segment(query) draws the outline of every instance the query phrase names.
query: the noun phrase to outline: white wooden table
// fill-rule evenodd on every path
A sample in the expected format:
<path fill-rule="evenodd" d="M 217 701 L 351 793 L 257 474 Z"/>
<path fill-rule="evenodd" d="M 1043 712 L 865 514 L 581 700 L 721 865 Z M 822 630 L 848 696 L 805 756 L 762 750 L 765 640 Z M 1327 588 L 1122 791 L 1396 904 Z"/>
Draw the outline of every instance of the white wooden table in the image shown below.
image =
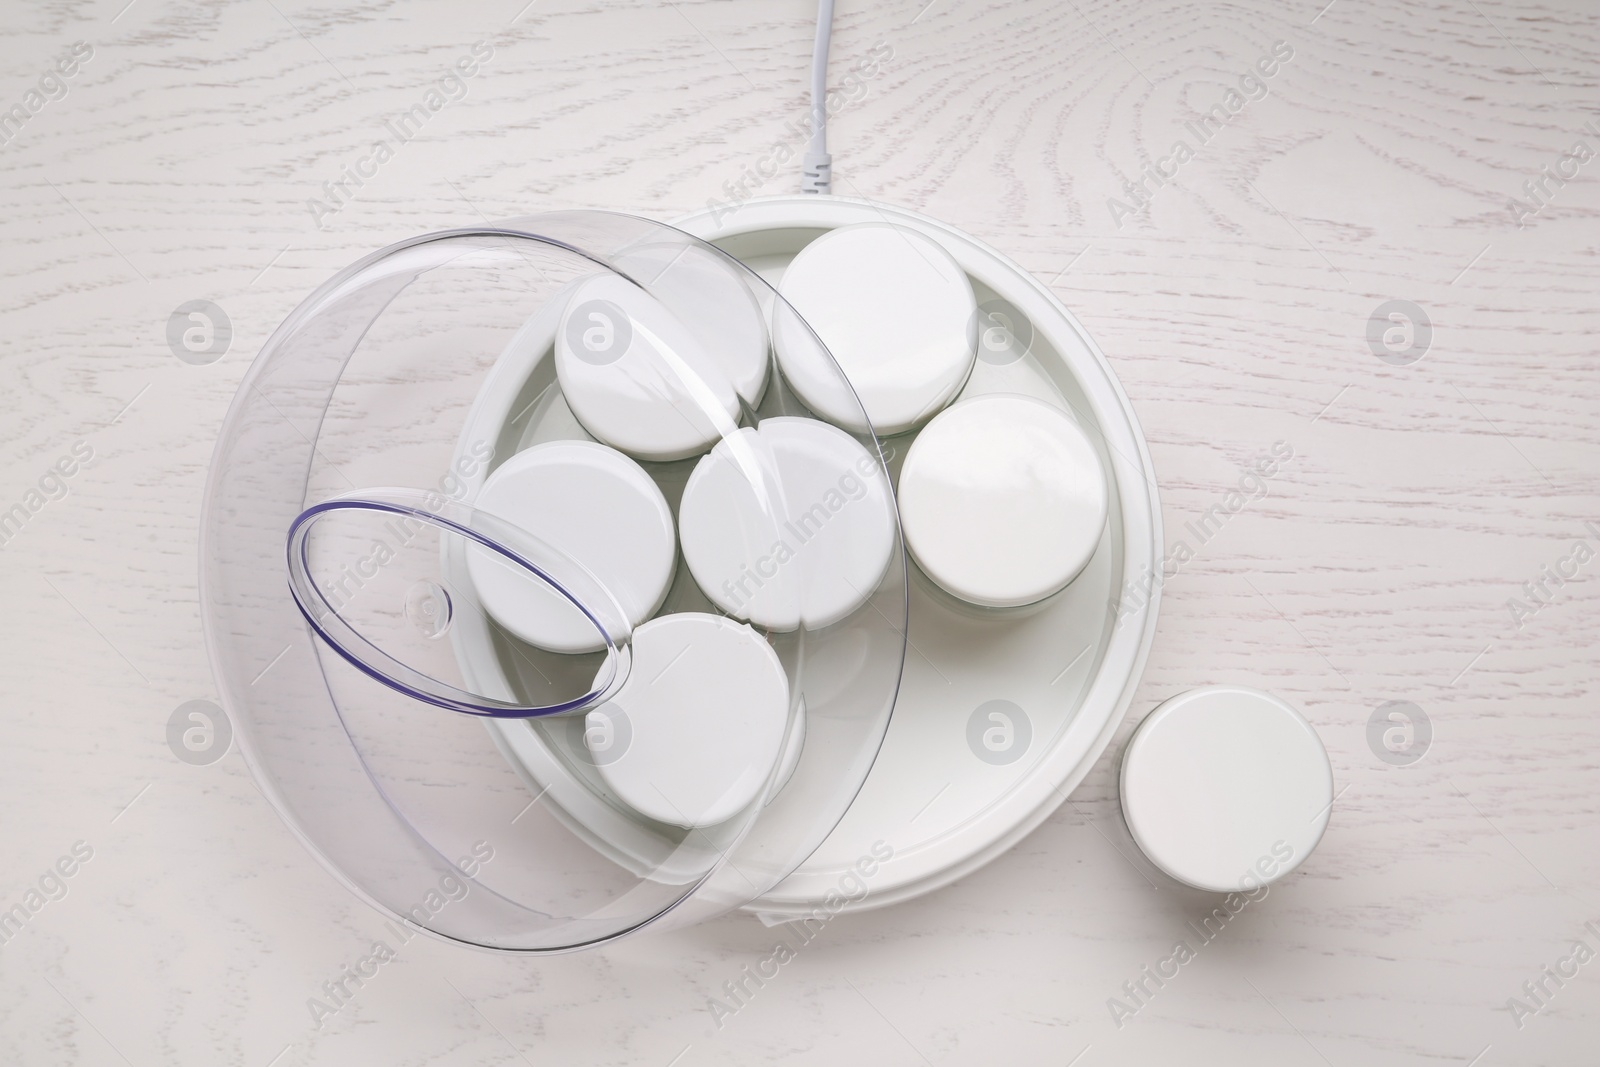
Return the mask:
<path fill-rule="evenodd" d="M 1600 952 L 1600 728 L 1596 719 L 1596 561 L 1571 563 L 1575 541 L 1600 550 L 1600 362 L 1593 334 L 1600 281 L 1600 159 L 1600 70 L 1600 17 L 1590 0 L 1234 3 L 972 0 L 840 4 L 834 80 L 881 46 L 891 53 L 833 122 L 836 189 L 926 211 L 984 239 L 1051 282 L 1107 351 L 1145 424 L 1159 474 L 1170 547 L 1275 440 L 1293 444 L 1295 460 L 1170 580 L 1145 682 L 1115 745 L 1159 700 L 1200 683 L 1237 682 L 1274 690 L 1303 708 L 1329 747 L 1341 795 L 1320 851 L 1147 998 L 1125 992 L 1215 905 L 1153 873 L 1121 828 L 1111 753 L 1045 826 L 989 868 L 916 903 L 837 920 L 720 1028 L 708 1002 L 771 950 L 774 934 L 746 915 L 557 959 L 498 958 L 416 938 L 338 1015 L 315 1028 L 306 1001 L 367 950 L 383 923 L 303 852 L 257 791 L 236 751 L 203 768 L 173 758 L 165 723 L 182 701 L 215 697 L 196 610 L 196 533 L 203 478 L 226 402 L 271 328 L 333 270 L 395 238 L 483 218 L 591 205 L 667 218 L 725 196 L 802 115 L 814 9 L 806 0 L 306 4 L 297 0 L 97 0 L 0 14 L 0 108 L 15 106 L 1 153 L 0 510 L 21 506 L 0 548 L 5 735 L 0 768 L 0 1060 L 21 1064 L 1000 1064 L 1591 1064 L 1600 1027 L 1600 963 L 1577 963 L 1574 940 Z M 233 324 L 226 356 L 202 367 L 176 359 L 165 334 L 175 307 L 211 300 Z M 1410 767 L 1377 757 L 1366 721 L 1386 701 L 1412 701 L 1432 722 L 1432 747 Z M 1368 323 L 1392 299 L 1419 305 L 1432 326 L 1425 356 L 1398 366 L 1375 355 Z M 372 145 L 482 40 L 488 53 L 464 88 L 379 165 Z M 1534 612 L 1507 607 L 1547 567 L 1578 571 Z M 1226 109 L 1228 91 L 1282 40 L 1290 55 Z M 799 187 L 793 160 L 746 191 L 784 194 Z M 1161 165 L 1143 211 L 1124 186 Z M 1221 104 L 1203 140 L 1186 126 Z"/>

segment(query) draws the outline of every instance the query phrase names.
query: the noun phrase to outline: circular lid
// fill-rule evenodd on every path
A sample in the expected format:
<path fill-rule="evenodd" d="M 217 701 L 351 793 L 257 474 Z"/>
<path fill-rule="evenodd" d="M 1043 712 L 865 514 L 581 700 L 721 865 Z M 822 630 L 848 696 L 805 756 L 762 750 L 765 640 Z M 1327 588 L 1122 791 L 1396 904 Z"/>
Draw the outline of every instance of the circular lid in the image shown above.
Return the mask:
<path fill-rule="evenodd" d="M 824 587 L 840 559 L 871 556 L 872 574 L 851 570 L 858 598 L 780 632 L 722 616 L 677 559 L 674 513 L 700 459 L 736 440 L 751 491 L 701 505 L 708 522 L 786 522 L 785 502 L 816 491 L 812 468 L 789 463 L 771 423 L 846 443 L 860 481 L 889 485 L 879 446 L 861 409 L 844 412 L 850 431 L 822 424 L 773 366 L 770 331 L 781 327 L 817 370 L 832 359 L 793 310 L 759 277 L 719 251 L 671 228 L 622 214 L 569 212 L 417 237 L 371 255 L 319 287 L 271 336 L 241 385 L 220 434 L 203 508 L 202 619 L 224 703 L 261 790 L 322 862 L 381 910 L 446 938 L 507 950 L 556 951 L 599 942 L 663 920 L 694 921 L 755 899 L 795 869 L 835 827 L 871 768 L 893 707 L 905 650 L 906 572 L 891 508 L 870 531 L 838 521 L 839 552 L 801 554 L 789 566 L 803 588 Z"/>
<path fill-rule="evenodd" d="M 965 400 L 940 413 L 919 434 L 908 453 L 900 475 L 900 505 L 908 548 L 921 567 L 945 590 L 966 601 L 989 607 L 1011 607 L 1034 603 L 1064 588 L 1084 567 L 1100 543 L 1109 510 L 1106 478 L 1090 438 L 1065 411 L 1032 397 L 990 393 Z"/>
<path fill-rule="evenodd" d="M 1133 838 L 1153 863 L 1182 883 L 1213 892 L 1250 891 L 1283 877 L 1301 864 L 1318 844 L 1327 826 L 1334 797 L 1331 765 L 1316 730 L 1291 706 L 1276 696 L 1244 687 L 1216 686 L 1188 691 L 1163 703 L 1142 722 L 1125 749 L 1121 773 L 1121 807 Z"/>
<path fill-rule="evenodd" d="M 788 681 L 777 655 L 760 633 L 719 615 L 686 612 L 656 618 L 635 631 L 632 647 L 635 660 L 629 678 L 610 700 L 587 713 L 585 742 L 605 781 L 633 808 L 660 822 L 687 827 L 719 824 L 754 801 L 778 761 L 788 723 Z"/>
<path fill-rule="evenodd" d="M 702 592 L 722 611 L 770 629 L 789 632 L 802 625 L 824 628 L 857 611 L 881 580 L 897 545 L 893 496 L 874 456 L 846 432 L 815 419 L 773 418 L 725 439 L 697 464 L 684 491 L 681 510 L 683 555 Z"/>
<path fill-rule="evenodd" d="M 477 507 L 508 519 L 568 556 L 581 556 L 616 599 L 628 626 L 636 626 L 656 612 L 666 596 L 676 560 L 675 530 L 671 511 L 659 487 L 638 464 L 612 448 L 585 441 L 550 441 L 518 452 L 496 468 L 477 493 Z M 555 652 L 595 652 L 604 649 L 604 638 L 552 588 L 522 581 L 517 565 L 484 546 L 473 545 L 467 554 L 468 574 L 489 615 L 521 641 Z"/>
<path fill-rule="evenodd" d="M 643 460 L 675 460 L 700 455 L 737 426 L 740 397 L 733 383 L 698 337 L 670 308 L 624 277 L 604 273 L 577 284 L 564 310 L 555 343 L 555 367 L 566 402 L 585 428 L 596 438 Z"/>
<path fill-rule="evenodd" d="M 816 331 L 845 373 L 846 381 L 820 360 L 808 332 L 785 320 L 776 321 L 774 335 L 780 365 L 802 398 L 823 416 L 850 429 L 865 429 L 864 417 L 881 434 L 892 435 L 913 429 L 946 404 L 967 380 L 976 359 L 977 317 L 974 293 L 965 272 L 939 244 L 915 230 L 883 223 L 864 223 L 833 229 L 806 245 L 789 264 L 780 283 L 783 296 Z"/>

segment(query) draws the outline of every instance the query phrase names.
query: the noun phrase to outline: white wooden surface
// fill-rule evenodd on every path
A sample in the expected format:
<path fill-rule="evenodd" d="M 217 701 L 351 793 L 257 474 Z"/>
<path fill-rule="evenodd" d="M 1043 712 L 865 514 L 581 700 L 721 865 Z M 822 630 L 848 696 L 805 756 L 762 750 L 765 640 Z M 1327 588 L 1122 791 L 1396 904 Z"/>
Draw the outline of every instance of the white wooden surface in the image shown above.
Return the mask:
<path fill-rule="evenodd" d="M 0 911 L 81 840 L 94 855 L 0 950 L 0 1060 L 22 1064 L 1079 1064 L 1574 1064 L 1591 1062 L 1600 1020 L 1600 962 L 1587 965 L 1519 1027 L 1506 1002 L 1600 927 L 1600 797 L 1595 560 L 1518 631 L 1505 604 L 1600 519 L 1600 364 L 1592 334 L 1600 282 L 1600 161 L 1591 161 L 1522 229 L 1509 201 L 1571 148 L 1600 109 L 1600 18 L 1591 2 L 1252 0 L 842 2 L 834 48 L 836 79 L 881 41 L 893 54 L 833 126 L 837 188 L 943 217 L 1050 279 L 1111 357 L 1149 433 L 1170 532 L 1223 498 L 1247 462 L 1283 439 L 1297 458 L 1170 582 L 1145 683 L 1117 743 L 1163 697 L 1206 682 L 1254 683 L 1303 706 L 1329 747 L 1342 793 L 1321 850 L 1117 1027 L 1106 1004 L 1214 906 L 1138 862 L 1117 814 L 1111 756 L 1040 831 L 984 871 L 917 903 L 837 920 L 720 1028 L 707 1001 L 770 952 L 775 934 L 745 916 L 554 960 L 499 958 L 416 939 L 336 1017 L 314 1028 L 305 1002 L 380 935 L 381 919 L 349 896 L 289 837 L 233 753 L 208 768 L 178 762 L 163 733 L 180 702 L 214 695 L 196 609 L 195 528 L 210 446 L 234 386 L 272 327 L 328 273 L 378 245 L 428 228 L 561 207 L 598 206 L 667 218 L 718 197 L 802 115 L 813 10 L 807 0 L 520 0 L 467 4 L 94 0 L 0 11 L 0 106 L 10 108 L 80 38 L 94 54 L 1 152 L 0 510 L 17 502 L 79 440 L 96 456 L 1 549 L 4 746 L 0 746 Z M 1138 217 L 1118 228 L 1106 203 L 1281 39 L 1295 54 Z M 307 203 L 478 40 L 495 50 L 476 78 L 319 230 Z M 191 298 L 216 301 L 235 324 L 231 350 L 210 367 L 180 363 L 164 340 L 168 314 Z M 1413 700 L 1432 718 L 1433 748 L 1413 767 L 1386 765 L 1367 748 L 1366 718 L 1386 700 Z M 1379 362 L 1365 340 L 1369 316 L 1388 299 L 1416 301 L 1434 323 L 1431 351 L 1408 368 Z M 760 191 L 798 188 L 795 160 Z"/>

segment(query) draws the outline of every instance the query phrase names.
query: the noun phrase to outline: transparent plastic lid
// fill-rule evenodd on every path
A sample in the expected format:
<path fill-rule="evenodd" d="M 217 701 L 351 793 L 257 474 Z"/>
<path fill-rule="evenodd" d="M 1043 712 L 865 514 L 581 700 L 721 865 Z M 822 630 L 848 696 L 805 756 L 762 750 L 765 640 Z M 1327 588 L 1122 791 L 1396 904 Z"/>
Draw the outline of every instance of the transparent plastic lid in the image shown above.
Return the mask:
<path fill-rule="evenodd" d="M 812 338 L 815 365 L 838 368 L 795 312 L 753 272 L 718 250 L 667 226 L 620 214 L 570 211 L 415 238 L 375 253 L 322 285 L 273 335 L 246 376 L 224 424 L 208 484 L 202 526 L 202 612 L 215 672 L 243 751 L 266 796 L 324 864 L 383 911 L 446 938 L 509 951 L 559 951 L 614 938 L 663 918 L 692 922 L 747 903 L 775 886 L 818 846 L 848 808 L 872 765 L 894 706 L 906 645 L 905 561 L 888 477 L 875 436 L 819 419 L 798 400 L 771 356 L 774 329 Z"/>

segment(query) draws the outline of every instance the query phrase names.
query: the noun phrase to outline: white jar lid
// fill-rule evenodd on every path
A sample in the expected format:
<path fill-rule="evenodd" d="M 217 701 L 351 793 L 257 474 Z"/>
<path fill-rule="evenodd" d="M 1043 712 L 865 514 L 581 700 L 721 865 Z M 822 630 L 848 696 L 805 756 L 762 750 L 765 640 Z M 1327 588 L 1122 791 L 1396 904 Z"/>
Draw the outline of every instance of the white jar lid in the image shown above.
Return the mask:
<path fill-rule="evenodd" d="M 1251 891 L 1282 878 L 1310 856 L 1327 827 L 1334 798 L 1332 770 L 1325 749 L 1314 728 L 1293 707 L 1272 694 L 1237 686 L 1214 686 L 1188 691 L 1163 703 L 1142 722 L 1125 749 L 1121 771 L 1121 805 L 1133 839 L 1156 866 L 1182 883 L 1211 892 Z"/>
<path fill-rule="evenodd" d="M 740 411 L 739 396 L 723 365 L 679 318 L 645 291 L 612 273 L 589 278 L 575 287 L 556 336 L 555 364 L 562 392 L 574 415 L 595 438 L 641 460 L 670 461 L 698 455 L 736 427 Z"/>
<path fill-rule="evenodd" d="M 846 432 L 817 420 L 795 417 L 772 417 L 723 439 L 698 464 L 687 482 L 678 513 L 683 556 L 700 588 L 716 606 L 734 616 L 776 631 L 826 627 L 855 611 L 877 587 L 892 557 L 895 539 L 893 503 L 879 461 Z"/>
<path fill-rule="evenodd" d="M 758 406 L 764 394 L 771 366 L 767 324 L 758 301 L 741 277 L 731 272 L 719 258 L 722 254 L 707 246 L 685 246 L 673 241 L 631 249 L 624 258 L 629 275 L 651 288 L 693 334 L 741 398 L 752 408 Z"/>
<path fill-rule="evenodd" d="M 833 229 L 804 247 L 787 267 L 778 289 L 826 346 L 839 368 L 828 365 L 812 339 L 791 315 L 776 315 L 772 334 L 780 368 L 797 394 L 819 416 L 855 432 L 864 432 L 862 408 L 878 435 L 892 435 L 910 430 L 937 412 L 957 394 L 973 368 L 976 348 L 976 302 L 969 280 L 955 260 L 933 240 L 911 229 L 870 222 Z"/>
<path fill-rule="evenodd" d="M 921 568 L 938 585 L 962 600 L 988 607 L 1012 607 L 1036 602 L 1064 588 L 1085 566 L 1099 544 L 1107 519 L 1108 491 L 1100 459 L 1086 434 L 1067 413 L 1036 398 L 990 393 L 960 402 L 932 419 L 912 444 L 901 470 L 898 501 L 907 546 Z"/>
<path fill-rule="evenodd" d="M 585 742 L 602 778 L 624 803 L 657 822 L 686 827 L 713 825 L 731 818 L 755 799 L 776 767 L 788 728 L 789 694 L 787 677 L 775 650 L 749 626 L 709 613 L 677 613 L 656 618 L 633 631 L 631 672 L 615 698 L 586 714 Z"/>
<path fill-rule="evenodd" d="M 560 441 L 538 445 L 513 455 L 487 478 L 474 504 L 481 509 L 508 520 L 587 568 L 625 612 L 630 626 L 638 624 L 658 610 L 669 588 L 676 560 L 674 526 L 670 509 L 658 486 L 638 464 L 612 448 L 590 442 Z M 590 652 L 604 648 L 598 628 L 565 597 L 490 549 L 471 544 L 467 553 L 468 572 L 480 600 L 490 615 L 515 636 L 539 648 L 562 653 Z"/>

